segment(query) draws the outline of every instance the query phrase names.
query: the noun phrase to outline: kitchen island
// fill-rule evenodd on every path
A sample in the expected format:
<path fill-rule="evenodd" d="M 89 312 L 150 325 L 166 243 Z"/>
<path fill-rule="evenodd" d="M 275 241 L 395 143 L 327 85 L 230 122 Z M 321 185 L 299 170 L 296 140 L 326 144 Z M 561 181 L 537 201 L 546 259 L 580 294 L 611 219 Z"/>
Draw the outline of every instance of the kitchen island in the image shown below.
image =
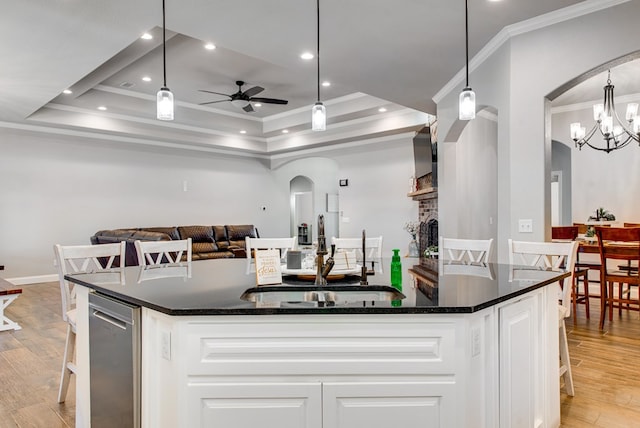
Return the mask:
<path fill-rule="evenodd" d="M 140 419 L 142 427 L 282 427 L 286 428 L 391 427 L 558 427 L 560 422 L 558 360 L 557 282 L 570 274 L 503 265 L 469 266 L 434 273 L 430 287 L 434 294 L 417 285 L 410 273 L 418 259 L 403 259 L 403 292 L 406 297 L 398 302 L 370 295 L 337 293 L 333 302 L 314 299 L 278 302 L 261 295 L 246 301 L 239 296 L 255 285 L 255 276 L 245 274 L 245 260 L 194 261 L 189 273 L 184 267 L 164 271 L 130 267 L 121 272 L 68 275 L 68 279 L 77 284 L 78 306 L 77 347 L 77 427 L 90 427 L 88 293 L 92 292 L 141 308 L 141 346 Z M 387 272 L 367 277 L 370 285 L 390 285 Z M 289 286 L 305 286 L 299 281 L 290 281 Z"/>

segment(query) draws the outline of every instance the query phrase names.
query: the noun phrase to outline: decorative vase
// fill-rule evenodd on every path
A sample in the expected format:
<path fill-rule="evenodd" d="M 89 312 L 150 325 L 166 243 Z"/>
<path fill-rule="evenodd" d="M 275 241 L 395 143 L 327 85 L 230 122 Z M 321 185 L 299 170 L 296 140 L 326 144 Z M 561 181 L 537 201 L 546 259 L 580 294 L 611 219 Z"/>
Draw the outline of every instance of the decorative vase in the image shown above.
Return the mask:
<path fill-rule="evenodd" d="M 412 235 L 412 239 L 409 244 L 408 249 L 408 256 L 411 257 L 419 257 L 419 249 L 418 244 L 416 240 L 416 235 Z"/>

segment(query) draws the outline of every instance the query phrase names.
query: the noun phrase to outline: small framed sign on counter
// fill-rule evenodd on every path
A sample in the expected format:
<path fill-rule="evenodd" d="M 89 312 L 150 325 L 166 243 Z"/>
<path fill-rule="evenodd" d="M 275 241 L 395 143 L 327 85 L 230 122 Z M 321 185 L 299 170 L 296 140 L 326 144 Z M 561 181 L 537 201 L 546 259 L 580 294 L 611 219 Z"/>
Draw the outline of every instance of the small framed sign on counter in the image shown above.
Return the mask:
<path fill-rule="evenodd" d="M 274 249 L 270 250 L 255 250 L 256 283 L 258 285 L 282 284 L 281 262 L 280 251 L 279 249 Z"/>

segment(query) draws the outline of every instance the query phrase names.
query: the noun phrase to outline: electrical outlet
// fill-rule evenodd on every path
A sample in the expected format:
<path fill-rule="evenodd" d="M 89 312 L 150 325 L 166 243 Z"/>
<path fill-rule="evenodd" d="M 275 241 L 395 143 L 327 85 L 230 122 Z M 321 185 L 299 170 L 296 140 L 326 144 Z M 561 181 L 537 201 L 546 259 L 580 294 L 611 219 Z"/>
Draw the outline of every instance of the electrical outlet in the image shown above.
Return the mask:
<path fill-rule="evenodd" d="M 532 225 L 533 223 L 532 219 L 519 219 L 519 226 L 518 231 L 521 233 L 532 233 L 533 229 Z"/>
<path fill-rule="evenodd" d="M 171 333 L 168 331 L 163 331 L 161 334 L 161 357 L 165 359 L 170 361 L 171 359 Z"/>

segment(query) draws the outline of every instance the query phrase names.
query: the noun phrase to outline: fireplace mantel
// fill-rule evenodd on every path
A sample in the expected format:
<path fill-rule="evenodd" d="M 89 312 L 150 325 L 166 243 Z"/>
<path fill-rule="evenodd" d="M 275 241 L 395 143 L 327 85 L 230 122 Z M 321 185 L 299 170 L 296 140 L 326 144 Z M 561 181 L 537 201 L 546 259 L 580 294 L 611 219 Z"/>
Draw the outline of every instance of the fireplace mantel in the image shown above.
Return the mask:
<path fill-rule="evenodd" d="M 438 195 L 437 188 L 432 187 L 428 187 L 412 192 L 408 193 L 407 196 L 412 198 L 415 201 L 434 199 L 437 199 Z"/>

